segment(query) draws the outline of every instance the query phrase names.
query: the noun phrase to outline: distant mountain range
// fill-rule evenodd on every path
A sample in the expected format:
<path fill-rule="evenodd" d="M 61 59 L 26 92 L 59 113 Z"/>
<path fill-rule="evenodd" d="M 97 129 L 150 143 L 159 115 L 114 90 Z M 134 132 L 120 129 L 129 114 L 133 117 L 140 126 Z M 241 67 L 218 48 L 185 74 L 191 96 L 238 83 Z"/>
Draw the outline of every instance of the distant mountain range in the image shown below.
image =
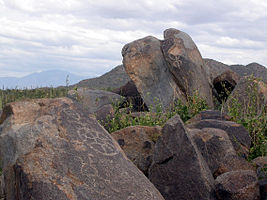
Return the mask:
<path fill-rule="evenodd" d="M 4 88 L 7 89 L 12 89 L 17 88 L 21 89 L 28 88 L 47 87 L 51 87 L 66 86 L 68 78 L 68 85 L 72 85 L 88 77 L 79 76 L 66 71 L 58 70 L 48 70 L 50 71 L 45 71 L 38 73 L 34 73 L 20 78 L 14 77 L 0 77 L 0 89 Z"/>

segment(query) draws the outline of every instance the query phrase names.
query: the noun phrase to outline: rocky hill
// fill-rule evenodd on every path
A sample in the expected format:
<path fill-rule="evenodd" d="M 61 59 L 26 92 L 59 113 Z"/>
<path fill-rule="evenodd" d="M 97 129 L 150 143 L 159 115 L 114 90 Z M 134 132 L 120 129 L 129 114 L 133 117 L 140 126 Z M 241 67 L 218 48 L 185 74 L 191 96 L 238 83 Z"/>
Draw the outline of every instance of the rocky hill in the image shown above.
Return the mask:
<path fill-rule="evenodd" d="M 267 68 L 257 63 L 251 63 L 245 66 L 241 65 L 230 65 L 229 68 L 237 73 L 241 76 L 245 76 L 252 75 L 263 80 L 266 84 L 267 82 Z"/>
<path fill-rule="evenodd" d="M 90 79 L 83 80 L 72 86 L 77 87 L 84 87 L 92 89 L 100 89 L 111 90 L 115 88 L 119 88 L 124 85 L 131 80 L 125 71 L 123 65 L 119 65 L 110 71 L 99 77 Z"/>

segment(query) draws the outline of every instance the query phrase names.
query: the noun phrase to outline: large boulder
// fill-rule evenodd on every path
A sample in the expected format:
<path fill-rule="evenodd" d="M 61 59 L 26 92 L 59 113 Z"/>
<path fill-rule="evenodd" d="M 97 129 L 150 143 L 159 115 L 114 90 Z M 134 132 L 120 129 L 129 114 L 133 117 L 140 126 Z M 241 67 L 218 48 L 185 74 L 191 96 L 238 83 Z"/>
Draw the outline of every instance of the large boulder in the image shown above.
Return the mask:
<path fill-rule="evenodd" d="M 260 198 L 259 189 L 257 181 L 257 177 L 254 171 L 250 170 L 241 170 L 239 171 L 233 171 L 225 173 L 220 176 L 215 180 L 216 186 L 216 192 L 218 200 L 259 200 Z"/>
<path fill-rule="evenodd" d="M 84 200 L 88 199 L 101 200 L 134 199 L 148 199 L 146 200 L 158 199 L 163 200 L 162 196 L 143 174 L 136 168 L 132 162 L 128 160 L 115 140 L 99 125 L 97 121 L 89 117 L 89 112 L 69 99 L 65 98 L 58 99 L 47 99 L 27 101 L 12 103 L 5 107 L 0 120 L 0 168 L 3 169 L 3 174 L 0 179 L 4 179 L 4 184 L 2 184 L 5 194 L 5 199 L 10 200 L 17 199 L 26 200 L 31 199 L 36 200 L 59 199 L 57 200 L 75 199 Z"/>
<path fill-rule="evenodd" d="M 158 140 L 155 146 L 153 157 L 153 162 L 149 170 L 149 178 L 153 184 L 157 187 L 165 199 L 170 200 L 185 200 L 192 199 L 190 200 L 209 199 L 215 199 L 213 192 L 214 180 L 210 171 L 200 152 L 199 152 L 190 135 L 184 126 L 182 121 L 178 115 L 176 115 L 167 122 L 163 128 L 162 135 Z"/>
<path fill-rule="evenodd" d="M 208 165 L 212 173 L 214 178 L 220 175 L 229 171 L 242 170 L 252 170 L 255 168 L 243 158 L 237 155 L 237 154 L 228 135 L 225 131 L 219 129 L 213 128 L 205 128 L 201 130 L 199 129 L 189 129 L 189 133 L 191 134 L 194 141 L 198 148 Z"/>
<path fill-rule="evenodd" d="M 181 31 L 172 28 L 164 31 L 164 39 L 162 42 L 162 50 L 167 63 L 176 83 L 186 96 L 191 96 L 197 91 L 202 98 L 205 99 L 210 107 L 213 107 L 212 90 L 211 84 L 208 80 L 208 76 L 206 72 L 206 68 L 205 64 L 197 47 L 189 35 Z"/>
<path fill-rule="evenodd" d="M 173 79 L 161 50 L 161 42 L 157 38 L 150 36 L 137 40 L 124 46 L 122 50 L 123 64 L 127 73 L 134 83 L 137 89 L 145 103 L 149 107 L 154 107 L 156 103 L 162 103 L 164 110 L 173 103 L 176 99 L 180 99 L 185 102 L 185 95 L 177 85 Z"/>
<path fill-rule="evenodd" d="M 82 105 L 84 108 L 88 110 L 88 112 L 93 113 L 100 109 L 102 106 L 110 104 L 119 102 L 123 100 L 123 97 L 119 95 L 112 92 L 101 90 L 97 90 L 85 88 L 79 88 L 75 90 L 70 90 L 68 93 L 68 97 Z"/>
<path fill-rule="evenodd" d="M 251 139 L 249 134 L 247 130 L 241 125 L 231 121 L 218 120 L 214 119 L 205 119 L 192 123 L 188 124 L 187 127 L 192 129 L 193 128 L 197 129 L 212 128 L 223 130 L 227 133 L 237 154 L 242 157 L 247 158 L 249 151 L 251 143 Z"/>
<path fill-rule="evenodd" d="M 146 176 L 148 172 L 148 168 L 150 167 L 152 160 L 152 154 L 154 150 L 155 142 L 157 139 L 161 134 L 161 127 L 159 126 L 152 127 L 144 126 L 132 126 L 125 128 L 115 132 L 111 133 L 111 135 L 118 143 L 119 144 L 126 155 Z"/>

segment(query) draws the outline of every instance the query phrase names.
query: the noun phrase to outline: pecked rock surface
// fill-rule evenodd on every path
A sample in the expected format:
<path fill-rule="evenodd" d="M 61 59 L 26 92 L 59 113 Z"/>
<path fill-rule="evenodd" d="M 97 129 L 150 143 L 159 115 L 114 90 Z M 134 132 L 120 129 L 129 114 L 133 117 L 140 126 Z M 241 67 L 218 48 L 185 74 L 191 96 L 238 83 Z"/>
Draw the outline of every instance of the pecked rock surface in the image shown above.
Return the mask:
<path fill-rule="evenodd" d="M 202 156 L 190 135 L 183 125 L 183 123 L 178 115 L 168 120 L 163 128 L 162 133 L 162 137 L 160 137 L 155 146 L 152 165 L 149 170 L 149 178 L 161 193 L 166 200 L 183 200 L 215 199 L 214 194 L 214 180 L 208 166 Z"/>
<path fill-rule="evenodd" d="M 136 86 L 137 89 L 145 103 L 148 107 L 153 106 L 159 101 L 163 106 L 165 108 L 172 104 L 175 99 L 180 99 L 185 102 L 185 95 L 177 85 L 173 79 L 161 50 L 161 42 L 157 38 L 150 36 L 137 40 L 124 46 L 122 50 L 123 62 L 126 71 Z"/>
<path fill-rule="evenodd" d="M 68 199 L 75 200 L 86 200 L 90 199 L 99 200 L 136 199 L 159 200 L 163 200 L 162 196 L 142 173 L 129 161 L 121 150 L 119 146 L 105 130 L 94 119 L 90 118 L 88 113 L 68 98 L 62 98 L 58 99 L 47 99 L 27 101 L 12 103 L 5 107 L 0 120 L 0 166 L 3 170 L 3 175 L 0 177 L 4 182 L 0 191 L 4 190 L 5 199 L 10 200 L 16 199 L 25 200 L 42 200 L 53 199 L 64 200 Z"/>
<path fill-rule="evenodd" d="M 186 96 L 192 96 L 196 90 L 202 98 L 205 99 L 210 107 L 213 107 L 211 84 L 208 80 L 208 76 L 206 70 L 206 66 L 197 47 L 189 35 L 181 31 L 172 28 L 164 31 L 164 39 L 161 46 L 164 56 L 168 64 L 169 69 L 173 76 L 176 83 Z"/>

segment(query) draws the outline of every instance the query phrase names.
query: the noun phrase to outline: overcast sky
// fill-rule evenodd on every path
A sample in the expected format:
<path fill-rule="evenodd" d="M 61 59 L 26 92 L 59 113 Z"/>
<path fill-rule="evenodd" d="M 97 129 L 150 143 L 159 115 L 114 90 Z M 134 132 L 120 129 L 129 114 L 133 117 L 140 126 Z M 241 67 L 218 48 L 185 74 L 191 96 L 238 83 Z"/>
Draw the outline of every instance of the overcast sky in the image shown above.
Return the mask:
<path fill-rule="evenodd" d="M 203 57 L 211 58 L 229 64 L 248 64 L 255 61 L 267 67 L 267 0 L 261 0 L 141 0 L 0 0 L 0 76 L 22 76 L 34 72 L 52 69 L 60 69 L 91 77 L 103 74 L 122 62 L 121 49 L 125 44 L 148 35 L 152 35 L 162 39 L 162 34 L 165 29 L 172 27 L 188 33 L 196 43 Z"/>

